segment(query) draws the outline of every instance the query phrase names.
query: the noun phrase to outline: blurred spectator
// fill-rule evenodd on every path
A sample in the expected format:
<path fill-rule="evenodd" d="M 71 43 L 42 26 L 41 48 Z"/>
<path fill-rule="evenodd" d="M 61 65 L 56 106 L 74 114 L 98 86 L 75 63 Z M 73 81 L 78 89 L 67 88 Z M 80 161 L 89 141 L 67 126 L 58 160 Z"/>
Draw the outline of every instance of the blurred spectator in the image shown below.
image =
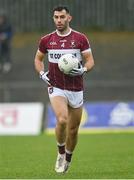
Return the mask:
<path fill-rule="evenodd" d="M 12 31 L 12 27 L 8 20 L 6 13 L 1 11 L 0 14 L 0 72 L 4 73 L 8 73 L 11 69 L 11 41 L 13 33 Z"/>

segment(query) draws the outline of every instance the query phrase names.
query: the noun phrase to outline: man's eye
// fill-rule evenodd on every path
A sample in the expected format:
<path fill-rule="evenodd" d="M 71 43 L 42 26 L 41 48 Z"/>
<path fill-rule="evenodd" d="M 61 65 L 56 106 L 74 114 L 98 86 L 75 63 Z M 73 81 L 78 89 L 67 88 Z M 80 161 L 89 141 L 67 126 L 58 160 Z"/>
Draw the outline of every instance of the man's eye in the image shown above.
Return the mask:
<path fill-rule="evenodd" d="M 66 17 L 65 16 L 61 16 L 62 19 Z"/>

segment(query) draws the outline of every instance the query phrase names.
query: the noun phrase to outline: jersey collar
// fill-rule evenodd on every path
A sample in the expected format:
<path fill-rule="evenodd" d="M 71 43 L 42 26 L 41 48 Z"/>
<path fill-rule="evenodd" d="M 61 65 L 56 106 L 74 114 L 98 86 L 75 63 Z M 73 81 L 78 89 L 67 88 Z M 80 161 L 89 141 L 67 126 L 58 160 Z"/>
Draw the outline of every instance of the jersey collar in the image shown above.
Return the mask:
<path fill-rule="evenodd" d="M 63 37 L 67 36 L 71 34 L 72 29 L 70 28 L 69 32 L 68 33 L 63 35 L 59 33 L 57 29 L 56 30 L 57 35 Z"/>

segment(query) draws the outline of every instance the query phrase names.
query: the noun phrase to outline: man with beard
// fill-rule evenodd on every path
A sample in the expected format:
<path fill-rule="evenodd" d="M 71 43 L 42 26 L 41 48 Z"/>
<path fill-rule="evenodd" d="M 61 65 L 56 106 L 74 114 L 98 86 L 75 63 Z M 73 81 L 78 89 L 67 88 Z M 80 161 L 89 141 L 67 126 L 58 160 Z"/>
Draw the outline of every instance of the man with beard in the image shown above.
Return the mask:
<path fill-rule="evenodd" d="M 58 149 L 58 153 L 56 162 L 55 167 L 55 171 L 58 173 L 63 173 L 67 172 L 71 162 L 73 152 L 76 146 L 77 142 L 78 131 L 81 119 L 82 114 L 83 98 L 83 75 L 91 70 L 94 65 L 94 60 L 92 54 L 90 45 L 87 37 L 83 34 L 72 29 L 69 24 L 72 19 L 72 17 L 69 12 L 68 8 L 63 6 L 56 6 L 53 11 L 53 19 L 57 30 L 53 32 L 42 37 L 39 44 L 39 47 L 36 53 L 35 60 L 35 69 L 39 74 L 41 79 L 47 83 L 48 87 L 48 92 L 51 104 L 55 114 L 57 121 L 55 131 Z M 75 55 L 78 58 L 81 65 L 78 69 L 74 69 L 67 75 L 60 71 L 58 67 L 58 61 L 63 54 L 69 54 L 67 53 Z M 49 68 L 46 72 L 43 61 L 46 54 L 47 54 L 49 63 Z"/>

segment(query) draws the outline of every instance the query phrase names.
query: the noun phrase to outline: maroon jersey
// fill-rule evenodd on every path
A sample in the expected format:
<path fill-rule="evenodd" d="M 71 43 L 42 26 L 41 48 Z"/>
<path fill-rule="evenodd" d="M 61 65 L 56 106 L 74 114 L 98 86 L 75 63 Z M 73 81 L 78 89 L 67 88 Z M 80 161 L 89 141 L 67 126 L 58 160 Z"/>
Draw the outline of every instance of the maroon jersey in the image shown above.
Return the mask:
<path fill-rule="evenodd" d="M 46 54 L 47 53 L 48 54 L 49 68 L 49 75 L 50 81 L 52 86 L 62 89 L 73 91 L 79 91 L 83 90 L 83 77 L 81 76 L 77 76 L 73 77 L 65 74 L 59 70 L 58 65 L 58 61 L 60 57 L 64 54 L 70 54 L 70 53 L 74 55 L 78 58 L 80 62 L 82 62 L 82 58 L 81 53 L 85 52 L 86 51 L 91 51 L 90 46 L 88 40 L 84 34 L 78 32 L 71 29 L 69 33 L 65 35 L 61 35 L 56 31 L 46 35 L 47 36 L 42 37 L 39 44 L 39 49 L 42 53 Z"/>

